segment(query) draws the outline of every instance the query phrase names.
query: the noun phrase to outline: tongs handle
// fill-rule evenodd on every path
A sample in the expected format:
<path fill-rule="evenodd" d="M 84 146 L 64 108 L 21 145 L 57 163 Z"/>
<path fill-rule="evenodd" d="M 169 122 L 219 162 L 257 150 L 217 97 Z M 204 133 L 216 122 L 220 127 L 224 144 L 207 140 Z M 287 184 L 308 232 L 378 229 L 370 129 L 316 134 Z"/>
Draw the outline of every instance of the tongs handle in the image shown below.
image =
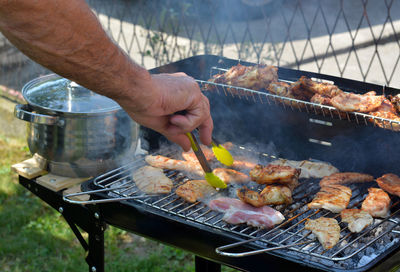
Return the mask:
<path fill-rule="evenodd" d="M 291 247 L 301 245 L 307 244 L 315 241 L 311 240 L 297 243 L 288 245 L 284 245 L 268 248 L 250 251 L 237 253 L 229 252 L 224 251 L 224 250 L 234 248 L 260 239 L 261 237 L 251 239 L 234 243 L 227 245 L 222 246 L 215 249 L 216 253 L 222 256 L 233 257 L 244 257 L 272 251 Z"/>
<path fill-rule="evenodd" d="M 191 142 L 192 149 L 198 159 L 199 162 L 202 168 L 205 173 L 209 173 L 213 171 L 212 170 L 208 163 L 206 158 L 199 145 L 196 138 L 193 134 L 193 132 L 189 132 L 191 133 L 186 133 L 187 137 L 188 137 L 190 142 Z"/>
<path fill-rule="evenodd" d="M 66 202 L 73 204 L 79 204 L 83 205 L 88 204 L 96 204 L 114 202 L 118 202 L 126 200 L 137 199 L 143 198 L 146 197 L 151 197 L 154 195 L 136 195 L 128 197 L 120 197 L 103 199 L 81 200 L 74 200 L 70 198 L 82 195 L 88 195 L 92 194 L 97 193 L 112 191 L 120 189 L 125 189 L 134 187 L 131 185 L 122 185 L 124 186 L 117 187 L 100 189 L 88 191 L 74 193 L 68 194 L 63 196 L 63 200 Z"/>

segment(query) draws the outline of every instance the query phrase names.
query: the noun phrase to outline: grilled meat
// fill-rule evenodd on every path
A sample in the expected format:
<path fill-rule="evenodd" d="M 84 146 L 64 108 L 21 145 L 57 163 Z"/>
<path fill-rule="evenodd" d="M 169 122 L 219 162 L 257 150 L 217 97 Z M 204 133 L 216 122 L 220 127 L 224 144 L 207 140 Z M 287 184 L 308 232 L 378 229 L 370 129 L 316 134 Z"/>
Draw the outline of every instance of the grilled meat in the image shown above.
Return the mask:
<path fill-rule="evenodd" d="M 271 66 L 261 65 L 263 64 L 248 67 L 239 64 L 236 66 L 231 67 L 228 71 L 223 74 L 215 75 L 213 78 L 208 80 L 208 81 L 216 83 L 220 83 L 228 85 L 246 88 L 256 90 L 267 89 L 270 83 L 273 82 L 278 81 L 277 67 Z M 211 90 L 216 89 L 214 85 L 209 84 L 206 87 L 207 90 Z"/>
<path fill-rule="evenodd" d="M 339 170 L 331 165 L 327 163 L 321 162 L 317 162 L 305 160 L 301 161 L 297 161 L 281 159 L 280 159 L 273 161 L 269 164 L 277 165 L 290 166 L 294 168 L 302 170 L 301 171 L 299 177 L 300 178 L 309 178 L 311 177 L 316 178 L 320 178 L 331 175 L 331 174 L 339 172 Z"/>
<path fill-rule="evenodd" d="M 215 168 L 213 171 L 213 173 L 223 181 L 228 184 L 231 183 L 245 183 L 250 181 L 250 177 L 247 175 L 238 171 L 232 169 L 220 168 Z"/>
<path fill-rule="evenodd" d="M 370 175 L 361 173 L 353 172 L 342 172 L 338 173 L 335 173 L 325 177 L 321 180 L 319 184 L 321 187 L 323 186 L 335 184 L 344 184 L 355 183 L 372 182 L 374 179 L 374 177 Z"/>
<path fill-rule="evenodd" d="M 157 168 L 150 166 L 144 166 L 139 169 L 133 173 L 133 180 L 138 188 L 143 192 L 147 193 L 158 194 L 163 194 L 170 193 L 173 185 L 172 181 L 164 174 L 162 169 Z"/>
<path fill-rule="evenodd" d="M 210 209 L 215 211 L 224 212 L 232 207 L 233 208 L 240 209 L 244 209 L 248 208 L 249 205 L 245 203 L 238 199 L 225 197 L 219 197 L 209 202 L 208 205 Z"/>
<path fill-rule="evenodd" d="M 361 95 L 362 94 L 349 93 L 342 93 L 335 96 L 331 99 L 331 102 L 334 107 L 342 111 L 349 112 L 356 112 L 367 113 L 376 110 L 382 103 L 384 99 L 384 96 L 376 96 L 376 92 L 371 92 Z"/>
<path fill-rule="evenodd" d="M 187 161 L 191 163 L 197 164 L 199 163 L 197 158 L 194 152 L 192 150 L 188 152 L 182 152 L 182 157 Z M 204 145 L 200 145 L 200 146 L 207 161 L 210 161 L 215 158 L 212 150 L 208 147 Z"/>
<path fill-rule="evenodd" d="M 297 99 L 304 100 L 304 96 L 295 95 L 292 91 L 292 86 L 284 82 L 273 82 L 269 84 L 268 91 L 272 94 L 293 99 Z M 304 107 L 304 104 L 300 103 L 287 99 L 280 99 L 278 98 L 279 101 L 287 105 L 292 106 L 300 107 Z"/>
<path fill-rule="evenodd" d="M 216 191 L 211 185 L 210 186 L 206 180 L 189 180 L 183 184 L 178 187 L 175 192 L 176 194 L 185 200 L 191 203 L 193 203 L 200 199 L 204 198 L 206 196 L 216 192 Z"/>
<path fill-rule="evenodd" d="M 208 206 L 212 210 L 219 211 L 225 213 L 222 219 L 228 223 L 235 224 L 240 224 L 245 223 L 251 226 L 265 228 L 271 228 L 275 225 L 280 224 L 284 220 L 284 216 L 278 211 L 270 207 L 265 206 L 258 208 L 252 206 L 241 201 L 237 199 L 230 198 L 224 197 L 220 197 L 209 202 Z"/>
<path fill-rule="evenodd" d="M 397 113 L 399 113 L 400 111 L 400 94 L 398 94 L 394 96 L 388 96 L 388 99 L 389 97 L 391 103 L 394 107 Z"/>
<path fill-rule="evenodd" d="M 322 186 L 320 190 L 316 195 L 312 202 L 308 204 L 308 209 L 320 209 L 322 208 L 330 211 L 336 213 L 338 213 L 346 208 L 349 204 L 352 193 L 351 189 L 345 186 L 341 185 L 334 184 L 330 185 Z"/>
<path fill-rule="evenodd" d="M 150 165 L 157 168 L 173 170 L 183 171 L 195 174 L 201 176 L 205 175 L 199 163 L 195 163 L 183 160 L 178 160 L 169 158 L 164 156 L 158 155 L 152 156 L 154 155 L 148 155 L 145 157 L 145 161 Z"/>
<path fill-rule="evenodd" d="M 316 94 L 301 84 L 301 81 L 295 81 L 297 82 L 293 82 L 290 86 L 290 92 L 295 98 L 301 100 L 308 101 Z"/>
<path fill-rule="evenodd" d="M 358 233 L 371 224 L 372 224 L 373 220 L 372 216 L 367 212 L 359 209 L 346 209 L 341 211 L 341 215 L 342 221 L 348 223 L 348 227 L 350 231 L 354 233 Z"/>
<path fill-rule="evenodd" d="M 317 93 L 311 97 L 310 102 L 316 103 L 316 104 L 332 106 L 331 99 L 330 97 L 323 95 Z"/>
<path fill-rule="evenodd" d="M 369 188 L 368 191 L 369 193 L 363 202 L 362 205 L 361 209 L 367 212 L 373 217 L 386 218 L 389 214 L 390 203 L 391 201 L 389 196 L 386 192 L 379 188 Z"/>
<path fill-rule="evenodd" d="M 252 169 L 258 164 L 249 161 L 241 160 L 237 160 L 235 159 L 233 163 L 230 167 L 234 169 L 242 170 L 247 169 Z"/>
<path fill-rule="evenodd" d="M 282 82 L 272 82 L 268 87 L 268 91 L 273 94 L 280 96 L 286 97 L 295 98 L 291 92 L 290 90 L 290 86 L 288 83 Z"/>
<path fill-rule="evenodd" d="M 400 196 L 400 180 L 399 176 L 396 175 L 391 173 L 387 173 L 389 174 L 384 174 L 383 176 L 376 179 L 377 182 L 380 188 L 389 193 L 398 196 Z"/>
<path fill-rule="evenodd" d="M 251 205 L 255 207 L 260 207 L 266 205 L 275 205 L 288 204 L 292 203 L 292 193 L 290 189 L 286 186 L 278 185 L 267 185 L 261 193 L 251 190 L 246 187 L 237 190 L 237 195 L 242 201 Z"/>
<path fill-rule="evenodd" d="M 257 165 L 251 170 L 249 174 L 252 180 L 260 184 L 270 184 L 277 183 L 285 185 L 292 184 L 296 179 L 296 182 L 302 170 L 294 168 L 290 166 L 285 166 L 269 164 L 268 166 Z"/>
<path fill-rule="evenodd" d="M 302 76 L 299 80 L 300 83 L 302 87 L 303 88 L 313 93 L 313 94 L 317 94 L 330 98 L 332 98 L 338 95 L 343 93 L 343 91 L 341 90 L 335 85 L 328 83 L 321 83 L 314 81 L 309 78 Z"/>
<path fill-rule="evenodd" d="M 340 227 L 336 219 L 332 218 L 321 217 L 314 220 L 308 218 L 305 224 L 305 229 L 312 231 L 322 245 L 324 249 L 330 249 L 335 246 L 338 242 L 340 238 Z"/>
<path fill-rule="evenodd" d="M 376 117 L 388 119 L 398 122 L 400 122 L 400 116 L 397 112 L 396 108 L 395 107 L 389 100 L 385 98 L 382 103 L 378 108 L 368 114 L 375 116 Z M 372 119 L 368 120 L 383 128 L 391 128 L 396 131 L 400 131 L 400 127 L 397 123 L 392 123 L 389 121 L 380 120 L 370 118 Z"/>

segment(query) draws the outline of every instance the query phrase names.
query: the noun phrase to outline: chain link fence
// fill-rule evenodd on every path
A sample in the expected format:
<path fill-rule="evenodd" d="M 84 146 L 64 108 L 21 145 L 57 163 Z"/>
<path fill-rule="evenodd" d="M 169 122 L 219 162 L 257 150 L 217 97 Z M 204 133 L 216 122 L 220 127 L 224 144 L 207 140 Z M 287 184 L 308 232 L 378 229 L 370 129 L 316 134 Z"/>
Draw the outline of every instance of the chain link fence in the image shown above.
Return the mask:
<path fill-rule="evenodd" d="M 148 69 L 199 54 L 214 54 L 236 59 L 328 74 L 400 88 L 400 1 L 396 0 L 258 0 L 127 0 L 87 0 L 110 36 L 136 61 Z M 28 81 L 42 74 L 50 72 L 27 58 L 0 36 L 0 85 L 19 90 Z"/>

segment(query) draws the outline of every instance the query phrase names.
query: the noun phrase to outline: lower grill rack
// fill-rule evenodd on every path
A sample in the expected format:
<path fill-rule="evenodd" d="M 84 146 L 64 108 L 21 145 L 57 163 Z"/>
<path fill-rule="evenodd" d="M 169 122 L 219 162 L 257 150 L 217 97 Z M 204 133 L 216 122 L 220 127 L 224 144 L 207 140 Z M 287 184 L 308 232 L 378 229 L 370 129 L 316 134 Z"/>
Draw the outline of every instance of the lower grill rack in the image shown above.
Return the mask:
<path fill-rule="evenodd" d="M 309 210 L 307 205 L 319 190 L 318 179 L 308 179 L 300 180 L 300 184 L 293 193 L 293 203 L 287 206 L 279 206 L 273 207 L 282 213 L 286 219 L 280 224 L 269 230 L 243 225 L 234 225 L 224 222 L 222 213 L 210 210 L 207 205 L 207 200 L 190 203 L 186 202 L 176 195 L 175 191 L 178 186 L 189 180 L 188 176 L 176 171 L 165 171 L 166 175 L 173 180 L 174 184 L 171 194 L 148 196 L 139 191 L 132 179 L 132 173 L 146 164 L 143 158 L 138 159 L 94 179 L 93 183 L 101 190 L 79 193 L 84 194 L 108 191 L 106 199 L 91 200 L 84 202 L 70 199 L 78 194 L 65 195 L 63 199 L 69 202 L 82 204 L 93 203 L 101 203 L 115 201 L 133 201 L 163 212 L 163 215 L 173 218 L 177 217 L 206 226 L 213 230 L 218 230 L 236 237 L 240 244 L 236 243 L 215 249 L 218 254 L 233 257 L 247 256 L 271 251 L 280 256 L 290 256 L 296 259 L 300 259 L 304 262 L 316 263 L 335 269 L 356 269 L 372 262 L 377 258 L 388 254 L 398 246 L 400 235 L 400 218 L 398 214 L 400 210 L 398 198 L 392 200 L 391 215 L 384 219 L 374 219 L 374 222 L 360 233 L 354 234 L 349 231 L 346 223 L 341 222 L 339 214 L 335 214 L 325 210 Z M 341 239 L 331 250 L 325 250 L 310 231 L 304 229 L 304 224 L 307 219 L 315 219 L 322 216 L 337 218 L 341 228 Z M 367 188 L 358 184 L 350 186 L 353 192 L 348 208 L 359 208 L 367 193 Z M 254 251 L 232 253 L 225 251 L 243 244 L 249 244 Z M 266 162 L 275 158 L 262 154 Z M 223 193 L 216 194 L 232 194 L 233 188 Z M 172 154 L 162 154 L 168 156 Z"/>

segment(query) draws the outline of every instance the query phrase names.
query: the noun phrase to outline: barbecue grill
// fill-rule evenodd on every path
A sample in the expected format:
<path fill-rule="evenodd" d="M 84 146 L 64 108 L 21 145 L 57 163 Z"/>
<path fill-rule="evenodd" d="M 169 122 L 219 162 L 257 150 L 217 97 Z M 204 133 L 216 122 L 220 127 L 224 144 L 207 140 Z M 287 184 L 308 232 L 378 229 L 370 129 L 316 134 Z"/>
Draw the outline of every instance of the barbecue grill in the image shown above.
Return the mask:
<path fill-rule="evenodd" d="M 20 176 L 20 183 L 62 213 L 88 254 L 87 260 L 90 271 L 104 271 L 104 230 L 108 224 L 190 251 L 196 255 L 196 271 L 218 271 L 220 263 L 248 271 L 291 269 L 309 271 L 355 271 L 378 270 L 386 271 L 398 265 L 400 230 L 399 199 L 393 196 L 390 217 L 383 219 L 375 219 L 373 224 L 357 235 L 350 233 L 345 224 L 341 222 L 341 239 L 335 247 L 325 251 L 318 241 L 303 226 L 307 218 L 314 219 L 323 216 L 338 218 L 338 215 L 324 210 L 307 210 L 307 205 L 319 190 L 318 179 L 303 179 L 293 193 L 293 205 L 276 207 L 287 219 L 272 229 L 260 229 L 243 225 L 232 225 L 223 221 L 221 213 L 210 210 L 205 202 L 200 201 L 192 204 L 185 202 L 174 193 L 175 189 L 189 179 L 185 174 L 177 171 L 165 171 L 166 175 L 174 181 L 174 188 L 170 194 L 159 196 L 145 195 L 137 189 L 132 178 L 132 172 L 144 165 L 144 154 L 159 154 L 171 157 L 179 157 L 180 148 L 169 143 L 160 135 L 141 127 L 141 144 L 138 155 L 117 168 L 94 178 L 82 184 L 82 192 L 92 195 L 89 201 L 72 200 L 74 195 L 62 196 L 62 192 L 54 192 L 36 183 L 34 179 L 30 180 Z M 353 171 L 367 173 L 378 177 L 386 173 L 399 173 L 397 164 L 400 145 L 397 134 L 399 122 L 359 113 L 343 113 L 331 107 L 274 95 L 269 93 L 207 82 L 208 78 L 235 65 L 239 61 L 210 55 L 204 55 L 186 59 L 153 69 L 153 73 L 182 71 L 195 78 L 202 88 L 207 84 L 217 84 L 216 90 L 207 92 L 215 125 L 214 137 L 234 142 L 232 154 L 256 160 L 263 165 L 278 158 L 294 160 L 314 159 L 330 163 L 342 171 Z M 384 86 L 303 71 L 279 68 L 278 73 L 280 81 L 295 82 L 303 75 L 318 80 L 331 82 L 344 91 L 363 93 L 373 90 L 378 93 L 397 94 L 400 90 Z M 353 192 L 349 208 L 359 208 L 367 193 L 367 188 L 377 184 L 350 185 Z M 89 233 L 89 242 L 83 239 L 77 226 Z M 232 195 L 234 187 L 218 194 Z M 246 66 L 252 63 L 242 62 Z"/>

